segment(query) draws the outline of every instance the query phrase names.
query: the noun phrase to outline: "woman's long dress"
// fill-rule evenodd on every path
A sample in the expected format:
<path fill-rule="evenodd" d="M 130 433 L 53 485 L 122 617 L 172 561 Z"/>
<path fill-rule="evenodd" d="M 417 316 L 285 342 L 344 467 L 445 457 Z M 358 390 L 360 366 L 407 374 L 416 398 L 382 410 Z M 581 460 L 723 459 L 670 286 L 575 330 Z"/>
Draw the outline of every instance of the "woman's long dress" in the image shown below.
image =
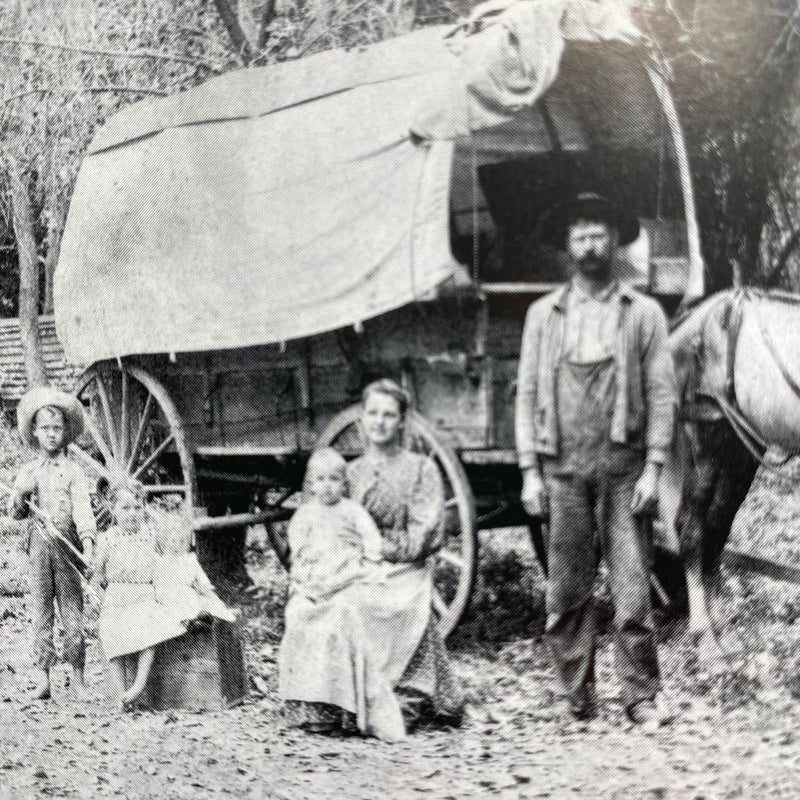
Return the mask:
<path fill-rule="evenodd" d="M 443 522 L 444 496 L 441 476 L 431 458 L 403 449 L 388 455 L 367 453 L 347 466 L 351 496 L 365 507 L 376 523 L 381 534 L 384 561 L 390 562 L 386 571 L 386 585 L 376 587 L 367 610 L 370 639 L 380 641 L 385 661 L 384 669 L 401 697 L 426 699 L 435 714 L 457 717 L 463 709 L 463 692 L 449 662 L 443 639 L 432 611 L 433 567 L 431 556 L 442 546 L 444 533 Z"/>
<path fill-rule="evenodd" d="M 109 529 L 100 541 L 93 580 L 105 588 L 99 621 L 99 635 L 104 655 L 108 659 L 139 652 L 185 633 L 185 626 L 158 603 L 155 596 L 154 577 L 159 556 L 156 552 L 153 537 L 146 531 L 128 534 L 116 529 Z"/>

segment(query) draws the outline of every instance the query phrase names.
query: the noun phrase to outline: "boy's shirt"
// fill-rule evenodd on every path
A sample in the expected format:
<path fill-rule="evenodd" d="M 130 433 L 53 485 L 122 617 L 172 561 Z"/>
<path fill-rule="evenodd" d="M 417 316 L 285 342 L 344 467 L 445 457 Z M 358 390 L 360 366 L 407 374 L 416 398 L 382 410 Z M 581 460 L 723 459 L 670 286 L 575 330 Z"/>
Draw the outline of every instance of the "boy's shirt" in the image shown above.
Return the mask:
<path fill-rule="evenodd" d="M 60 532 L 76 544 L 87 539 L 94 543 L 96 539 L 96 525 L 88 488 L 84 475 L 79 466 L 63 454 L 51 457 L 40 454 L 35 460 L 23 466 L 15 482 L 9 502 L 9 514 L 17 520 L 30 516 L 36 519 L 25 502 L 30 499 L 50 518 Z M 38 489 L 29 497 L 22 497 L 19 488 L 31 479 L 35 479 Z"/>

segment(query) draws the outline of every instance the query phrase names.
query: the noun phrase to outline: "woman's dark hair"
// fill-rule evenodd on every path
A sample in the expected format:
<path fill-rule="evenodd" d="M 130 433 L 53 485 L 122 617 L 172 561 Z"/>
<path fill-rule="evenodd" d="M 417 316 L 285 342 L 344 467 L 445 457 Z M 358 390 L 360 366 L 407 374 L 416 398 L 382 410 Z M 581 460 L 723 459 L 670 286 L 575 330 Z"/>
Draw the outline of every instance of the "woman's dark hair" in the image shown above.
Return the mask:
<path fill-rule="evenodd" d="M 405 417 L 410 404 L 410 397 L 407 391 L 393 380 L 384 378 L 375 381 L 369 384 L 363 389 L 362 396 L 362 405 L 365 405 L 370 394 L 376 393 L 386 395 L 396 400 L 398 404 L 401 416 Z"/>

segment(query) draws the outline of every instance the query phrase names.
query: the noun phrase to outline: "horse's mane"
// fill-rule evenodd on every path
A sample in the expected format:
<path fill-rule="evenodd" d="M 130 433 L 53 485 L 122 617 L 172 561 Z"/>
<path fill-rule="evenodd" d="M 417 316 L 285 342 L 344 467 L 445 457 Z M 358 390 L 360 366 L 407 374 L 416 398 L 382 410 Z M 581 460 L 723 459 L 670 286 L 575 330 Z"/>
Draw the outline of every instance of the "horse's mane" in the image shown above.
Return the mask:
<path fill-rule="evenodd" d="M 723 304 L 727 304 L 735 290 L 727 289 L 716 293 L 710 296 L 694 302 L 683 307 L 672 321 L 670 326 L 669 337 L 670 345 L 674 355 L 689 345 L 696 337 L 700 335 L 708 317 Z"/>
<path fill-rule="evenodd" d="M 678 332 L 678 329 L 688 322 L 697 318 L 696 313 L 705 318 L 707 312 L 712 310 L 719 301 L 730 296 L 736 290 L 732 289 L 725 289 L 708 296 L 694 299 L 687 302 L 682 302 L 679 307 L 675 315 L 669 322 L 669 329 L 670 335 Z"/>

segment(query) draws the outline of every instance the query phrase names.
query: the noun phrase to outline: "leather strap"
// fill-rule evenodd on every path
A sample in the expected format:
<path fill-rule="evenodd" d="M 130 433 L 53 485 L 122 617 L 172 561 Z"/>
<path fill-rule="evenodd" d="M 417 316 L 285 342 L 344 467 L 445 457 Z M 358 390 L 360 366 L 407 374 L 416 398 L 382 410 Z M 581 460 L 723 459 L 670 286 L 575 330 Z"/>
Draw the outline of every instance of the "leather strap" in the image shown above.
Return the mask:
<path fill-rule="evenodd" d="M 736 406 L 735 367 L 736 351 L 743 321 L 743 308 L 746 297 L 746 290 L 737 290 L 732 296 L 728 312 L 727 331 L 728 344 L 727 349 L 725 394 L 730 403 Z"/>

